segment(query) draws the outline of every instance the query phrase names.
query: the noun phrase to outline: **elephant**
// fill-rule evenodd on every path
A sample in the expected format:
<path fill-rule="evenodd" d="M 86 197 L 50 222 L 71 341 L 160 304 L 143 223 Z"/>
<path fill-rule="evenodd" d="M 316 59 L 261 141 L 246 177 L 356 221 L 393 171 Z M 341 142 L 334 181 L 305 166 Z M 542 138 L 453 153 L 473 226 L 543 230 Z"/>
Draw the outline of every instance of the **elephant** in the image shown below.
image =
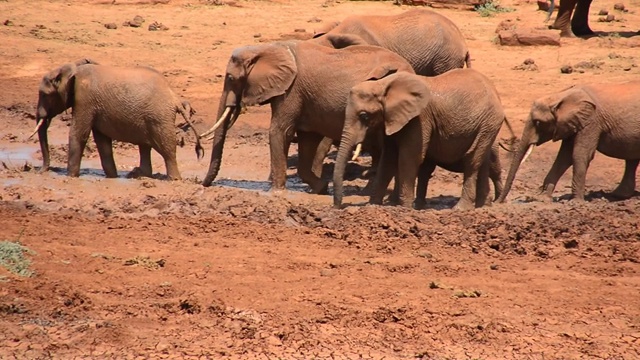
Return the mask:
<path fill-rule="evenodd" d="M 426 188 L 426 175 L 433 164 L 463 171 L 464 177 L 461 197 L 455 206 L 456 209 L 469 209 L 485 205 L 488 198 L 492 148 L 501 126 L 506 119 L 497 90 L 487 77 L 472 69 L 455 69 L 434 77 L 426 77 L 400 71 L 396 72 L 391 71 L 383 76 L 370 76 L 370 80 L 362 82 L 351 89 L 346 110 L 345 123 L 334 171 L 334 207 L 342 207 L 343 176 L 348 154 L 362 140 L 365 133 L 377 128 L 384 129 L 384 148 L 376 176 L 374 193 L 368 201 L 372 204 L 381 204 L 391 178 L 396 176 L 399 205 L 410 207 L 413 203 L 417 176 L 421 181 L 418 185 L 419 192 Z"/>
<path fill-rule="evenodd" d="M 349 46 L 366 44 L 379 46 L 390 50 L 405 58 L 412 66 L 417 75 L 434 76 L 456 68 L 471 67 L 470 54 L 464 38 L 458 27 L 448 18 L 434 11 L 423 9 L 412 9 L 396 15 L 352 15 L 341 21 L 330 22 L 316 31 L 313 38 L 307 41 L 339 49 Z M 320 172 L 323 161 L 330 149 L 332 143 L 331 139 L 326 139 L 321 142 L 314 164 L 314 172 Z M 372 166 L 372 174 L 377 170 Z"/>
<path fill-rule="evenodd" d="M 596 150 L 607 156 L 625 160 L 625 170 L 622 180 L 611 195 L 623 199 L 633 196 L 635 189 L 635 176 L 640 156 L 640 80 L 621 83 L 574 85 L 557 93 L 536 99 L 533 103 L 518 146 L 513 157 L 503 191 L 497 202 L 504 202 L 509 192 L 519 167 L 524 162 L 535 146 L 541 145 L 549 141 L 562 141 L 558 154 L 542 185 L 543 200 L 550 200 L 556 184 L 569 167 L 573 166 L 572 191 L 573 200 L 584 201 L 586 173 L 589 165 L 595 154 Z"/>
<path fill-rule="evenodd" d="M 165 78 L 156 70 L 146 67 L 135 67 L 121 68 L 98 64 L 89 59 L 82 59 L 75 62 L 66 64 L 51 71 L 43 77 L 39 86 L 39 95 L 36 113 L 37 124 L 32 136 L 38 133 L 43 159 L 42 171 L 48 170 L 50 163 L 47 131 L 52 119 L 69 108 L 74 109 L 70 128 L 67 172 L 68 176 L 79 177 L 81 159 L 89 134 L 93 135 L 105 175 L 109 178 L 117 177 L 117 171 L 113 155 L 112 141 L 117 140 L 135 144 L 139 146 L 140 166 L 129 175 L 152 176 L 151 151 L 153 149 L 160 153 L 164 159 L 168 177 L 172 179 L 181 179 L 176 160 L 176 149 L 177 143 L 175 129 L 176 113 L 180 113 L 196 135 L 196 154 L 199 160 L 204 154 L 198 135 L 190 120 L 192 109 L 188 102 L 180 100 L 171 89 Z"/>
<path fill-rule="evenodd" d="M 416 74 L 427 76 L 435 76 L 456 68 L 470 67 L 471 62 L 470 55 L 464 37 L 456 25 L 448 18 L 434 11 L 423 9 L 412 9 L 396 15 L 352 15 L 339 22 L 334 22 L 317 31 L 313 38 L 307 41 L 335 48 L 342 48 L 353 45 L 361 45 L 366 44 L 379 46 L 390 50 L 405 58 L 412 66 Z"/>
<path fill-rule="evenodd" d="M 588 21 L 589 10 L 592 0 L 562 0 L 559 4 L 559 8 L 558 13 L 554 22 L 549 28 L 561 30 L 561 36 L 565 37 L 578 36 L 585 36 L 594 35 L 594 33 L 589 26 Z M 547 18 L 547 22 L 554 10 L 554 0 L 551 0 L 551 4 L 548 11 Z M 575 8 L 575 15 L 573 13 Z"/>
<path fill-rule="evenodd" d="M 352 86 L 366 79 L 371 70 L 377 68 L 413 72 L 411 65 L 402 57 L 381 47 L 365 45 L 352 46 L 339 50 L 304 41 L 290 41 L 240 47 L 233 51 L 227 66 L 223 90 L 220 99 L 216 123 L 200 137 L 209 136 L 213 141 L 210 166 L 202 184 L 209 187 L 219 172 L 225 139 L 228 131 L 239 117 L 241 105 L 271 104 L 271 120 L 269 132 L 271 175 L 271 190 L 284 190 L 286 177 L 286 156 L 293 134 L 297 132 L 299 153 L 298 160 L 298 174 L 303 181 L 308 184 L 313 192 L 321 194 L 327 192 L 328 184 L 313 171 L 314 158 L 322 138 L 340 140 L 342 131 L 348 94 Z"/>

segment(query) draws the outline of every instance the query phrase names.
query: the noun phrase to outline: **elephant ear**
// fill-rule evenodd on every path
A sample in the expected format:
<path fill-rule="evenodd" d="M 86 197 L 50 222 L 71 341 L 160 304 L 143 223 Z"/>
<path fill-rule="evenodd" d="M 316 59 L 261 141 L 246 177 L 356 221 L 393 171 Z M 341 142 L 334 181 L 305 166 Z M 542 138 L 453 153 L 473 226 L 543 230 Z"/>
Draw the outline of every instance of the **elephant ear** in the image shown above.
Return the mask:
<path fill-rule="evenodd" d="M 67 107 L 72 106 L 73 94 L 76 72 L 78 67 L 73 63 L 69 63 L 62 66 L 51 74 L 50 75 L 49 80 L 56 91 L 61 97 L 62 101 Z"/>
<path fill-rule="evenodd" d="M 567 91 L 567 94 L 556 103 L 551 105 L 551 110 L 556 120 L 556 125 L 552 140 L 555 141 L 567 138 L 575 134 L 584 128 L 588 124 L 590 119 L 595 112 L 596 106 L 593 99 L 582 89 L 572 89 Z"/>
<path fill-rule="evenodd" d="M 333 48 L 338 49 L 342 49 L 350 46 L 359 45 L 365 45 L 369 44 L 361 37 L 353 34 L 328 34 L 324 36 L 326 36 L 327 40 L 331 43 Z"/>
<path fill-rule="evenodd" d="M 397 67 L 392 66 L 388 65 L 384 65 L 374 68 L 366 77 L 366 81 L 379 80 L 395 73 L 398 71 Z"/>
<path fill-rule="evenodd" d="M 289 48 L 281 45 L 266 45 L 254 54 L 247 66 L 247 83 L 243 95 L 243 101 L 246 106 L 265 103 L 274 97 L 284 94 L 289 88 L 293 82 L 297 74 L 297 66 L 293 55 Z"/>
<path fill-rule="evenodd" d="M 386 135 L 392 135 L 401 130 L 411 120 L 419 116 L 424 108 L 428 105 L 429 95 L 429 91 L 426 85 L 422 81 L 419 76 L 405 72 L 400 72 L 392 77 L 388 77 L 389 81 L 385 90 L 384 101 L 384 109 L 385 131 Z"/>

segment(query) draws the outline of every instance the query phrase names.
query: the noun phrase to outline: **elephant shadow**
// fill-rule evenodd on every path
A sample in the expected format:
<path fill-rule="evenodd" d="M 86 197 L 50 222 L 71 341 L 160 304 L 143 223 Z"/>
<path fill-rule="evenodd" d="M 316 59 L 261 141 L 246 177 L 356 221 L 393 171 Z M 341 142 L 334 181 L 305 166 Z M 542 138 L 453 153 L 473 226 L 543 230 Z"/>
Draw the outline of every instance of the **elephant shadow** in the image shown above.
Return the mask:
<path fill-rule="evenodd" d="M 600 37 L 605 38 L 609 37 L 613 37 L 630 38 L 636 36 L 640 36 L 640 31 L 635 31 L 637 32 L 631 31 L 594 31 L 594 35 L 583 36 L 583 38 L 587 38 Z"/>
<path fill-rule="evenodd" d="M 81 177 L 86 176 L 102 178 L 106 178 L 106 174 L 104 173 L 103 169 L 93 168 L 81 168 L 79 174 Z M 62 176 L 67 176 L 68 174 L 67 168 L 59 167 L 55 167 L 51 166 L 48 170 Z M 133 179 L 128 176 L 131 171 L 118 171 L 116 179 Z M 166 180 L 170 178 L 166 174 L 156 173 L 150 178 L 160 180 Z M 35 168 L 39 170 L 41 168 Z"/>
<path fill-rule="evenodd" d="M 606 192 L 602 190 L 596 191 L 590 191 L 585 194 L 585 201 L 591 201 L 600 199 L 604 199 L 610 202 L 615 202 L 627 200 L 613 195 L 611 192 Z M 572 199 L 572 194 L 565 194 L 558 197 L 556 201 L 567 201 Z M 640 195 L 640 192 L 634 191 L 632 198 Z"/>

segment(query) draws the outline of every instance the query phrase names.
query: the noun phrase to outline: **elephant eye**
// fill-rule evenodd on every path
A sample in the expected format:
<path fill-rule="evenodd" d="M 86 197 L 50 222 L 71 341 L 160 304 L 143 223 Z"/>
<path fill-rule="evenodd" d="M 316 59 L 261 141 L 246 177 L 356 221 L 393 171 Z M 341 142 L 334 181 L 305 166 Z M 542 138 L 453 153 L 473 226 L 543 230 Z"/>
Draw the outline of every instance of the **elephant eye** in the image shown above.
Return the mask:
<path fill-rule="evenodd" d="M 362 111 L 358 113 L 358 116 L 359 120 L 365 123 L 367 123 L 369 120 L 369 115 L 366 111 Z"/>
<path fill-rule="evenodd" d="M 230 81 L 234 81 L 235 79 L 235 77 L 233 75 L 229 74 L 227 74 L 227 79 Z"/>
<path fill-rule="evenodd" d="M 540 123 L 540 121 L 538 120 L 534 120 L 533 123 L 536 128 L 539 127 Z"/>

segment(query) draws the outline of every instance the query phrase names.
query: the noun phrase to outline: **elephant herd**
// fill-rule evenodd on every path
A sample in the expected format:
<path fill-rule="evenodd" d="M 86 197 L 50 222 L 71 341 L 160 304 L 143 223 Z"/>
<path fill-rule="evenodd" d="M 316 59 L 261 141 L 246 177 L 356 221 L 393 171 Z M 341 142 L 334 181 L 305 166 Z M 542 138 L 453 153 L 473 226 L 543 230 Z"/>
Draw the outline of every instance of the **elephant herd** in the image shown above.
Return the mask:
<path fill-rule="evenodd" d="M 345 165 L 363 150 L 371 154 L 373 176 L 365 190 L 370 192 L 370 204 L 381 204 L 392 178 L 396 184 L 389 198 L 391 203 L 420 208 L 424 206 L 429 179 L 436 166 L 463 174 L 462 191 L 456 209 L 470 209 L 505 200 L 519 167 L 534 147 L 550 140 L 563 142 L 559 153 L 543 184 L 543 192 L 550 197 L 557 182 L 564 172 L 573 164 L 573 197 L 582 201 L 587 167 L 597 150 L 608 156 L 627 160 L 624 176 L 614 195 L 624 198 L 634 195 L 636 170 L 640 158 L 640 81 L 615 84 L 578 85 L 534 101 L 503 188 L 496 138 L 504 122 L 511 132 L 497 90 L 489 79 L 471 67 L 469 50 L 458 27 L 447 18 L 431 10 L 416 9 L 390 16 L 351 16 L 324 29 L 309 40 L 277 42 L 236 48 L 229 58 L 215 123 L 205 132 L 196 136 L 196 152 L 199 159 L 205 154 L 199 139 L 213 140 L 210 164 L 202 185 L 210 187 L 219 172 L 227 133 L 239 117 L 243 106 L 271 104 L 269 138 L 272 191 L 285 189 L 287 155 L 291 142 L 298 137 L 298 174 L 314 193 L 327 194 L 329 185 L 321 177 L 322 164 L 332 145 L 339 146 L 333 176 L 334 206 L 342 206 Z M 160 73 L 147 67 L 121 68 L 98 64 L 90 59 L 83 59 L 62 66 L 45 75 L 40 84 L 34 135 L 38 134 L 43 157 L 42 171 L 50 165 L 47 132 L 52 118 L 69 108 L 74 108 L 69 136 L 68 176 L 78 176 L 82 152 L 92 132 L 106 177 L 117 177 L 112 147 L 112 139 L 139 145 L 140 164 L 131 175 L 151 176 L 151 148 L 163 155 L 169 179 L 180 179 L 176 156 L 175 116 L 178 112 L 190 126 L 193 110 L 188 102 L 178 98 Z M 494 187 L 494 196 L 490 195 L 490 179 Z"/>

